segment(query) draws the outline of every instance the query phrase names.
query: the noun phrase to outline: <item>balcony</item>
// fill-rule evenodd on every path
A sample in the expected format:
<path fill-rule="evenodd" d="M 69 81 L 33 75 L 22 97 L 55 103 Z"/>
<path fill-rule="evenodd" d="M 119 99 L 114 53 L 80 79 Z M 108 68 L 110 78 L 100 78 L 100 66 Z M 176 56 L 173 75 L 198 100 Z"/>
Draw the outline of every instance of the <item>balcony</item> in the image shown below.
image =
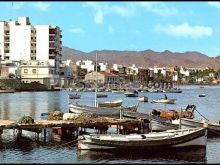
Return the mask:
<path fill-rule="evenodd" d="M 11 34 L 8 32 L 3 34 L 6 36 L 9 36 Z"/>

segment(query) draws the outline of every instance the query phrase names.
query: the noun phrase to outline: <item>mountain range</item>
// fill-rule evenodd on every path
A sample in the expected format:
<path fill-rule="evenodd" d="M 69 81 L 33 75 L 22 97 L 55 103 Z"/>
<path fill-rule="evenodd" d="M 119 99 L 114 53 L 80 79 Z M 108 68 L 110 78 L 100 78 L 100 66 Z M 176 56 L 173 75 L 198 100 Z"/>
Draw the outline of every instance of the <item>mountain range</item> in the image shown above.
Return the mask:
<path fill-rule="evenodd" d="M 81 60 L 91 60 L 95 61 L 96 57 L 96 51 L 97 53 L 97 58 L 99 63 L 102 62 L 107 62 L 110 64 L 121 64 L 127 66 L 134 64 L 137 66 L 142 67 L 151 67 L 155 66 L 160 67 L 181 66 L 191 68 L 202 68 L 209 67 L 214 69 L 217 70 L 220 68 L 220 56 L 214 57 L 210 57 L 206 55 L 199 52 L 193 51 L 189 51 L 182 53 L 176 52 L 172 52 L 168 50 L 166 50 L 162 52 L 158 52 L 148 49 L 149 50 L 139 51 L 130 51 L 104 50 L 92 51 L 87 53 L 82 51 L 77 50 L 67 47 L 63 46 L 62 51 L 62 60 L 65 60 L 70 59 L 74 61 Z"/>

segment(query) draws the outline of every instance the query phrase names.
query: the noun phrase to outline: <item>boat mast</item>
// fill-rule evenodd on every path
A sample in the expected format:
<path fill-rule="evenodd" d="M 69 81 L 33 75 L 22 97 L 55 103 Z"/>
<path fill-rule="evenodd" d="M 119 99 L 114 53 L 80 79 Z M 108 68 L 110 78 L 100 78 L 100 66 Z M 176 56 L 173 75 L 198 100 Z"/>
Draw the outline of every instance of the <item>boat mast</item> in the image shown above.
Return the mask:
<path fill-rule="evenodd" d="M 97 107 L 97 51 L 96 54 L 96 70 L 95 68 L 96 72 L 94 73 L 96 73 L 95 77 L 96 75 L 95 79 L 96 77 L 95 82 L 95 107 Z"/>

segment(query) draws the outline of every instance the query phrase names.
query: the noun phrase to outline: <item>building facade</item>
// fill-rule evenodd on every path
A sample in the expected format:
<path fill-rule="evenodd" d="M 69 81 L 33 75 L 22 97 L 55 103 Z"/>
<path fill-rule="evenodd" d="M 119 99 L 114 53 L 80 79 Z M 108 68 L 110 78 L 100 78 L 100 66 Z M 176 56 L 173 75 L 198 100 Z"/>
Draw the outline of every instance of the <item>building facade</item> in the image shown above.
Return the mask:
<path fill-rule="evenodd" d="M 55 74 L 59 74 L 59 68 L 61 61 L 62 54 L 61 53 L 62 44 L 61 39 L 62 37 L 60 28 L 58 26 L 50 25 L 31 25 L 30 21 L 28 17 L 18 17 L 17 21 L 0 21 L 0 50 L 1 60 L 21 61 L 38 60 L 49 61 L 51 69 L 53 69 Z"/>

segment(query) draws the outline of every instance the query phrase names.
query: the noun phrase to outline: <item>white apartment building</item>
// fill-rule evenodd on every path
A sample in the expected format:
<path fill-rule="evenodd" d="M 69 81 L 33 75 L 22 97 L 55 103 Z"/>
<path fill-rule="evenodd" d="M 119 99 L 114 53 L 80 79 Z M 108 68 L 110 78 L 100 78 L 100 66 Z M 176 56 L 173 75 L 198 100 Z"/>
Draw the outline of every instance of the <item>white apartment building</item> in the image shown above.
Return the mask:
<path fill-rule="evenodd" d="M 33 60 L 39 60 L 48 61 L 50 68 L 54 70 L 53 73 L 55 74 L 59 74 L 59 69 L 61 61 L 61 46 L 62 44 L 61 39 L 62 37 L 60 28 L 58 26 L 48 25 L 31 25 L 30 21 L 28 17 L 18 17 L 17 21 L 0 21 L 0 54 L 2 60 L 21 61 L 22 60 L 26 61 Z"/>

